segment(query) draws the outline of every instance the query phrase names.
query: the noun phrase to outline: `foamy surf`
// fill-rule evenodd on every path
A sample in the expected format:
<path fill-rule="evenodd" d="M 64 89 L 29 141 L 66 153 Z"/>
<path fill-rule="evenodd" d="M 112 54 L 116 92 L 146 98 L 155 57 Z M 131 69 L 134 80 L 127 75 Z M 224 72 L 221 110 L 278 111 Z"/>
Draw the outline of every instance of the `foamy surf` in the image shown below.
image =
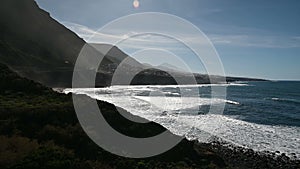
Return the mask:
<path fill-rule="evenodd" d="M 210 142 L 216 137 L 224 141 L 233 145 L 245 147 L 261 152 L 268 151 L 272 152 L 279 151 L 289 156 L 294 156 L 293 153 L 296 154 L 297 158 L 300 158 L 300 128 L 293 126 L 267 125 L 246 122 L 241 120 L 234 119 L 229 116 L 208 114 L 206 115 L 199 115 L 197 112 L 200 106 L 223 103 L 239 106 L 240 103 L 235 101 L 215 98 L 178 97 L 170 96 L 145 96 L 140 94 L 144 92 L 151 92 L 159 90 L 161 91 L 162 87 L 160 86 L 152 86 L 115 86 L 106 88 L 90 89 L 65 89 L 65 93 L 71 92 L 77 94 L 85 94 L 96 99 L 108 102 L 126 110 L 132 114 L 160 124 L 175 134 L 186 137 L 188 139 L 193 140 L 197 140 L 201 142 Z M 179 86 L 168 85 L 167 88 L 176 88 Z M 180 112 L 188 108 L 188 114 Z M 192 86 L 188 87 L 186 86 L 192 93 Z M 176 91 L 169 93 L 171 91 L 167 91 L 168 94 L 176 93 Z M 201 86 L 197 85 L 196 87 L 203 87 L 201 84 Z"/>

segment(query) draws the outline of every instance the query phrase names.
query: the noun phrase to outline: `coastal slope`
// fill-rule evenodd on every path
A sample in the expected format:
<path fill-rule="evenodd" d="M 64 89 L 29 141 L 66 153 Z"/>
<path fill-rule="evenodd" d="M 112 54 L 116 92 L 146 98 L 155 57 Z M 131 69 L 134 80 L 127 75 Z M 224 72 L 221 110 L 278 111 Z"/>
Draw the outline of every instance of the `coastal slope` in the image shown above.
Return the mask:
<path fill-rule="evenodd" d="M 22 76 L 39 82 L 49 87 L 71 87 L 74 65 L 83 46 L 88 45 L 91 51 L 104 58 L 99 68 L 89 67 L 82 68 L 82 71 L 90 71 L 92 70 L 97 72 L 96 86 L 109 86 L 113 75 L 116 69 L 122 61 L 129 60 L 131 64 L 124 65 L 124 73 L 130 73 L 137 70 L 141 71 L 132 82 L 132 84 L 176 84 L 175 80 L 163 69 L 144 65 L 135 60 L 119 49 L 118 47 L 107 44 L 88 44 L 81 38 L 51 17 L 49 13 L 41 9 L 34 0 L 2 0 L 0 3 L 0 62 L 5 64 Z M 207 75 L 195 74 L 197 83 L 210 83 Z M 238 80 L 244 81 L 253 80 L 260 80 L 262 79 L 240 78 L 231 77 L 226 80 L 230 82 Z M 183 72 L 176 72 L 176 76 L 184 79 L 188 79 Z M 189 84 L 188 80 L 185 82 Z"/>
<path fill-rule="evenodd" d="M 300 168 L 300 162 L 292 160 L 284 155 L 276 157 L 269 154 L 256 153 L 250 149 L 223 146 L 222 143 L 217 142 L 207 143 L 201 143 L 184 139 L 176 146 L 172 149 L 160 155 L 154 157 L 141 159 L 133 159 L 121 157 L 110 153 L 97 146 L 85 133 L 82 129 L 77 119 L 73 106 L 71 95 L 67 95 L 54 92 L 52 89 L 35 82 L 22 77 L 10 70 L 7 66 L 0 64 L 0 119 L 1 123 L 0 128 L 0 142 L 2 146 L 0 150 L 0 168 L 7 168 L 86 168 L 118 168 L 122 169 L 127 168 L 184 168 L 182 169 L 194 168 Z M 145 124 L 132 122 L 122 116 L 118 111 L 114 105 L 102 101 L 98 101 L 99 108 L 107 121 L 114 129 L 123 134 L 133 137 L 143 138 L 153 136 L 167 130 L 159 124 L 151 122 Z M 124 110 L 123 111 L 131 118 L 139 119 L 139 121 L 146 120 L 132 115 Z"/>

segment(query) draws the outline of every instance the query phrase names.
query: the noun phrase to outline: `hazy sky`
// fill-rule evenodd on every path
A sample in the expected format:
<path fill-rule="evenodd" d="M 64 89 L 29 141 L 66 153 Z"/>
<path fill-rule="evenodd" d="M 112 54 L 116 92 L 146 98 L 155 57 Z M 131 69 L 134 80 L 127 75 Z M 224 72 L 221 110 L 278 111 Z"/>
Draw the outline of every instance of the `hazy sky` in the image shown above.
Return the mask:
<path fill-rule="evenodd" d="M 250 1 L 230 0 L 226 1 L 222 0 L 139 0 L 140 4 L 139 8 L 133 8 L 133 0 L 47 0 L 37 0 L 40 7 L 51 13 L 51 16 L 70 28 L 82 37 L 86 39 L 94 31 L 100 28 L 109 22 L 120 17 L 130 14 L 144 12 L 160 12 L 172 14 L 183 18 L 189 21 L 201 29 L 209 38 L 215 46 L 223 63 L 226 74 L 230 75 L 256 77 L 272 79 L 276 79 L 300 80 L 300 1 L 296 0 L 285 1 L 269 0 L 262 1 L 254 0 Z M 191 65 L 193 70 L 198 71 L 196 65 Z M 186 56 L 186 60 L 193 60 Z"/>

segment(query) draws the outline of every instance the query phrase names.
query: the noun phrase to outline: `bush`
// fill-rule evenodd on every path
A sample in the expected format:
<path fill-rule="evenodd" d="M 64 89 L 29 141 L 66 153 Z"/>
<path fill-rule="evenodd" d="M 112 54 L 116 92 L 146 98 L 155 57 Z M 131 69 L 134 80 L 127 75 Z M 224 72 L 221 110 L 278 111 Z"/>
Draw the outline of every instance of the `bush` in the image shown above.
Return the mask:
<path fill-rule="evenodd" d="M 55 169 L 62 169 L 75 168 L 76 164 L 76 160 L 73 153 L 63 148 L 52 145 L 46 145 L 48 146 L 43 146 L 36 150 L 32 153 L 16 164 L 12 167 L 10 168 L 17 169 L 29 169 L 27 168 L 34 169 L 50 169 L 48 168 Z"/>
<path fill-rule="evenodd" d="M 21 160 L 22 159 L 30 153 L 35 150 L 38 149 L 39 145 L 35 140 L 31 140 L 27 138 L 23 137 L 16 136 L 10 137 L 0 136 L 0 168 L 6 168 L 12 165 L 17 161 Z"/>

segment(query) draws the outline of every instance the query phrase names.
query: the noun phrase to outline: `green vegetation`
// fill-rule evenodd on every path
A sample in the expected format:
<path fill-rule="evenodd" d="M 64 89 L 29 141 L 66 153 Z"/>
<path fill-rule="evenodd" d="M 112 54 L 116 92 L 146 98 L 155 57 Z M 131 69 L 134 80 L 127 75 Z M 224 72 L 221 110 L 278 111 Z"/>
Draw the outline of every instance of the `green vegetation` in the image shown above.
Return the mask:
<path fill-rule="evenodd" d="M 131 159 L 117 156 L 105 151 L 92 142 L 82 129 L 78 122 L 73 106 L 71 96 L 57 93 L 48 88 L 19 76 L 15 73 L 9 70 L 6 66 L 0 65 L 0 119 L 1 123 L 0 128 L 0 168 L 52 168 L 50 169 L 60 168 L 64 169 L 69 168 L 99 168 L 103 169 L 118 168 L 122 169 L 165 168 L 219 168 L 225 166 L 223 160 L 214 154 L 207 155 L 196 152 L 193 147 L 195 143 L 184 140 L 177 146 L 171 150 L 159 156 L 145 159 Z M 100 108 L 107 121 L 118 131 L 125 134 L 136 137 L 147 137 L 161 132 L 165 130 L 162 126 L 152 123 L 140 124 L 129 121 L 119 114 L 113 105 L 103 102 L 98 102 Z"/>
<path fill-rule="evenodd" d="M 226 167 L 222 158 L 206 146 L 198 146 L 193 142 L 183 140 L 171 150 L 161 155 L 145 159 L 132 159 L 120 157 L 105 151 L 92 142 L 79 125 L 73 106 L 71 96 L 57 93 L 38 83 L 21 77 L 0 63 L 0 169 L 8 168 L 25 169 L 45 168 L 58 169 L 76 168 L 93 169 L 97 168 L 104 169 L 134 169 L 157 168 L 181 168 L 185 169 L 194 168 L 222 168 Z M 71 83 L 74 64 L 80 50 L 85 43 L 81 38 L 50 17 L 49 13 L 40 9 L 34 0 L 2 0 L 0 4 L 0 62 L 8 65 L 20 74 L 26 77 L 42 83 L 48 86 L 63 87 L 69 87 Z M 139 124 L 128 121 L 121 116 L 113 105 L 102 102 L 98 102 L 100 108 L 107 121 L 119 132 L 135 137 L 146 137 L 154 135 L 165 130 L 162 126 L 151 122 L 146 124 Z M 115 58 L 124 58 L 124 54 L 116 48 L 108 54 L 100 67 L 102 71 L 97 76 L 96 82 L 99 87 L 109 85 L 114 64 L 121 61 Z M 150 69 L 138 75 L 131 84 L 174 84 L 174 79 L 164 72 Z M 208 83 L 207 76 L 198 75 L 199 83 Z M 250 161 L 248 157 L 237 160 L 239 154 L 232 160 L 240 162 Z M 227 78 L 227 81 L 242 80 L 246 79 Z M 229 152 L 221 150 L 223 155 L 229 157 Z"/>

